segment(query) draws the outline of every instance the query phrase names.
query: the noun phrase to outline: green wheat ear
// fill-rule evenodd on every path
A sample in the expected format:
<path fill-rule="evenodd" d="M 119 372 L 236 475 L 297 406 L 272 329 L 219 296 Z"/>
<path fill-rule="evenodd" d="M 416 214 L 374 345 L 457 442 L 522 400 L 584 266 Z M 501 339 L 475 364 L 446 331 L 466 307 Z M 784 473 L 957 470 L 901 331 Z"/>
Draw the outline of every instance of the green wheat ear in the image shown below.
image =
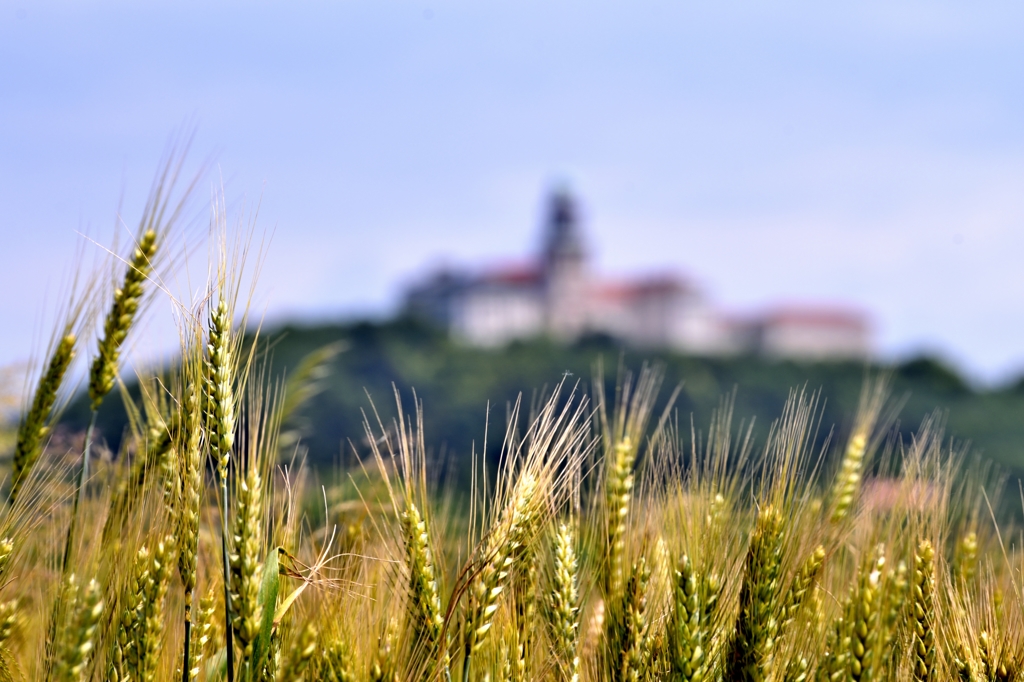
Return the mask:
<path fill-rule="evenodd" d="M 612 622 L 613 629 L 609 638 L 610 653 L 612 662 L 611 674 L 616 682 L 638 682 L 645 678 L 650 657 L 649 623 L 647 613 L 647 590 L 650 572 L 642 555 L 634 565 L 622 597 L 622 601 Z"/>
<path fill-rule="evenodd" d="M 293 642 L 285 659 L 285 663 L 280 669 L 276 678 L 276 682 L 304 682 L 307 678 L 307 673 L 316 650 L 317 642 L 317 629 L 313 623 L 306 623 Z"/>
<path fill-rule="evenodd" d="M 920 682 L 930 682 L 935 679 L 935 671 L 934 594 L 934 550 L 930 541 L 926 539 L 920 542 L 914 557 L 914 571 L 911 591 L 912 615 L 911 613 L 913 670 L 914 679 Z"/>
<path fill-rule="evenodd" d="M 113 303 L 104 322 L 103 335 L 90 371 L 88 392 L 92 411 L 97 410 L 105 397 L 113 387 L 116 380 L 120 350 L 133 322 L 143 295 L 143 285 L 151 270 L 158 246 L 157 231 L 151 228 L 143 233 L 131 258 L 121 287 L 115 290 Z"/>
<path fill-rule="evenodd" d="M 9 500 L 13 503 L 25 480 L 41 454 L 43 441 L 49 433 L 48 423 L 61 384 L 75 353 L 76 338 L 74 334 L 68 334 L 63 337 L 52 354 L 46 370 L 40 378 L 30 407 L 19 426 L 12 468 L 12 483 Z"/>
<path fill-rule="evenodd" d="M 779 628 L 781 636 L 792 621 L 796 619 L 811 589 L 823 570 L 826 553 L 823 545 L 818 545 L 807 558 L 794 577 L 792 583 L 783 600 L 783 612 Z"/>
<path fill-rule="evenodd" d="M 771 659 L 777 634 L 776 607 L 783 547 L 783 520 L 778 510 L 772 506 L 766 506 L 760 511 L 750 540 L 746 557 L 736 625 L 726 662 L 728 672 L 727 679 L 748 682 L 762 682 L 769 677 Z"/>
<path fill-rule="evenodd" d="M 424 636 L 431 647 L 435 647 L 440 644 L 442 628 L 444 624 L 427 526 L 417 507 L 411 500 L 406 500 L 406 507 L 400 518 L 406 550 L 406 559 L 410 575 L 409 594 L 412 601 L 412 613 L 410 617 L 413 622 L 414 642 Z"/>
<path fill-rule="evenodd" d="M 673 609 L 668 629 L 668 641 L 673 679 L 685 682 L 700 682 L 704 679 L 707 654 L 706 650 L 705 633 L 702 627 L 702 609 L 700 583 L 692 562 L 687 556 L 683 554 L 674 573 Z"/>
<path fill-rule="evenodd" d="M 73 608 L 73 619 L 64 635 L 62 644 L 58 654 L 56 676 L 57 682 L 85 682 L 95 648 L 98 626 L 104 607 L 101 588 L 96 580 L 90 580 L 82 595 L 75 576 L 71 573 L 66 580 L 66 603 Z"/>
<path fill-rule="evenodd" d="M 247 474 L 240 482 L 237 489 L 233 543 L 234 549 L 230 556 L 230 591 L 232 622 L 231 627 L 243 651 L 243 659 L 247 659 L 253 655 L 253 645 L 259 632 L 262 619 L 262 609 L 258 597 L 260 587 L 259 552 L 262 546 L 262 480 L 256 466 L 250 465 Z"/>
<path fill-rule="evenodd" d="M 978 541 L 977 534 L 973 531 L 967 533 L 962 537 L 957 546 L 955 565 L 957 576 L 959 580 L 963 585 L 968 586 L 972 584 L 977 573 L 978 557 Z"/>
<path fill-rule="evenodd" d="M 846 517 L 855 500 L 860 488 L 867 446 L 867 433 L 859 430 L 852 435 L 845 451 L 838 476 L 833 489 L 833 505 L 832 522 L 838 522 Z"/>
<path fill-rule="evenodd" d="M 351 648 L 345 640 L 337 638 L 323 644 L 320 656 L 315 665 L 319 679 L 323 682 L 356 682 L 357 677 L 354 671 Z"/>
<path fill-rule="evenodd" d="M 858 681 L 873 679 L 874 660 L 879 629 L 880 607 L 880 586 L 882 571 L 885 564 L 884 547 L 878 546 L 874 559 L 861 574 L 851 604 L 851 628 L 849 666 L 851 679 Z"/>
<path fill-rule="evenodd" d="M 493 619 L 499 605 L 499 597 L 506 588 L 511 570 L 517 556 L 522 550 L 530 534 L 530 530 L 535 520 L 536 495 L 539 489 L 539 482 L 532 473 L 524 473 L 517 486 L 510 506 L 505 509 L 497 525 L 502 532 L 492 537 L 486 548 L 485 556 L 490 557 L 484 564 L 469 588 L 463 670 L 464 681 L 470 679 L 470 666 L 472 655 L 482 647 L 493 624 Z"/>
<path fill-rule="evenodd" d="M 613 448 L 606 486 L 607 539 L 606 544 L 607 557 L 605 593 L 608 599 L 615 600 L 621 592 L 623 577 L 623 558 L 625 547 L 626 524 L 633 492 L 634 478 L 633 467 L 637 454 L 637 445 L 626 435 Z"/>

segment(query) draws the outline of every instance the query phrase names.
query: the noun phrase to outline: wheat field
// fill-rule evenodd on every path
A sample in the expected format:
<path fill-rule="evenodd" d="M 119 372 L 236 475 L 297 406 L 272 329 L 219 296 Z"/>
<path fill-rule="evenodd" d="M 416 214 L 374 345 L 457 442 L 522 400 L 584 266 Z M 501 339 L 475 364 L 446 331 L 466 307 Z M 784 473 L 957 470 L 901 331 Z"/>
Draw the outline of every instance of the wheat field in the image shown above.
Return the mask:
<path fill-rule="evenodd" d="M 885 374 L 867 375 L 859 408 L 845 434 L 820 422 L 822 396 L 796 388 L 779 418 L 761 433 L 733 413 L 728 395 L 710 424 L 696 425 L 677 412 L 657 366 L 619 371 L 615 395 L 566 379 L 528 404 L 510 404 L 505 419 L 488 427 L 501 444 L 499 456 L 472 455 L 473 487 L 464 495 L 438 481 L 419 402 L 408 414 L 396 389 L 394 421 L 367 409 L 365 438 L 350 444 L 360 463 L 346 472 L 318 472 L 304 465 L 301 438 L 286 426 L 310 399 L 336 347 L 314 353 L 288 377 L 269 376 L 241 278 L 250 234 L 231 235 L 218 202 L 211 217 L 209 275 L 192 297 L 174 299 L 182 353 L 171 368 L 148 372 L 124 367 L 122 353 L 150 299 L 166 295 L 182 211 L 181 156 L 173 154 L 158 178 L 131 248 L 116 261 L 116 285 L 84 287 L 101 301 L 75 297 L 63 312 L 24 401 L 0 515 L 0 679 L 65 682 L 159 680 L 304 681 L 491 680 L 671 680 L 675 681 L 1024 680 L 1024 557 L 1017 532 L 994 521 L 999 477 L 951 444 L 938 417 L 927 419 L 907 443 L 894 435 L 897 402 L 888 397 Z M 80 361 L 93 418 L 85 435 L 58 439 L 61 411 L 74 394 L 74 364 Z M 131 426 L 116 453 L 94 439 L 97 410 L 108 400 L 124 400 Z M 129 376 L 139 384 L 137 394 L 124 388 Z"/>

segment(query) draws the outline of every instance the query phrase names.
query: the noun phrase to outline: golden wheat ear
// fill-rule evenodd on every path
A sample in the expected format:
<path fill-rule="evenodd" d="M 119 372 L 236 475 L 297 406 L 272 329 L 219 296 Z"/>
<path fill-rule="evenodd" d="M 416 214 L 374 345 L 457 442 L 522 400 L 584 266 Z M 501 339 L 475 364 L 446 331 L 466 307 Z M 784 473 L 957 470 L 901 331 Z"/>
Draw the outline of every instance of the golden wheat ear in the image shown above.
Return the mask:
<path fill-rule="evenodd" d="M 936 670 L 934 591 L 935 557 L 934 548 L 929 540 L 925 539 L 919 542 L 914 557 L 914 571 L 911 586 L 911 629 L 912 633 L 911 652 L 914 679 L 920 682 L 929 682 L 935 678 Z"/>
<path fill-rule="evenodd" d="M 547 607 L 545 611 L 553 650 L 561 679 L 570 682 L 577 682 L 580 674 L 580 654 L 579 650 L 580 628 L 579 564 L 577 558 L 575 526 L 573 522 L 560 522 L 552 537 L 552 563 Z"/>

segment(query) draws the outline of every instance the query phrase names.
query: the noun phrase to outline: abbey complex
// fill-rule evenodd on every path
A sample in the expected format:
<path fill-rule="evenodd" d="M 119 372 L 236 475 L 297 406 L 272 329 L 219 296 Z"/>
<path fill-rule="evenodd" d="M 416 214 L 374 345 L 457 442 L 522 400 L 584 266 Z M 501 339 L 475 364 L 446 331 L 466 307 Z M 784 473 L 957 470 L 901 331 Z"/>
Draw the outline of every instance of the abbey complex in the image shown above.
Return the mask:
<path fill-rule="evenodd" d="M 870 325 L 861 312 L 829 305 L 780 307 L 748 315 L 729 314 L 713 306 L 698 287 L 677 275 L 638 276 L 627 280 L 603 280 L 593 269 L 574 198 L 562 190 L 550 196 L 543 226 L 542 250 L 530 261 L 518 266 L 475 269 L 438 269 L 406 292 L 406 312 L 442 326 L 457 338 L 473 345 L 500 346 L 512 340 L 543 335 L 568 342 L 589 334 L 604 334 L 640 348 L 669 348 L 686 353 L 708 355 L 751 353 L 797 359 L 852 359 L 869 357 L 871 350 Z"/>

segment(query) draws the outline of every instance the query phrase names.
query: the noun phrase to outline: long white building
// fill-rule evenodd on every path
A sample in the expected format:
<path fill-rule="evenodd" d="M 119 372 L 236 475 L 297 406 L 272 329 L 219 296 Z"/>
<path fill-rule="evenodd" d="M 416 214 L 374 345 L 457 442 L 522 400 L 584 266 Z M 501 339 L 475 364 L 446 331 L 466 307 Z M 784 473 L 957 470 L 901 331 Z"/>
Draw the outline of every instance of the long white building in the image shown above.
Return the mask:
<path fill-rule="evenodd" d="M 668 348 L 695 354 L 761 353 L 770 356 L 814 359 L 863 358 L 871 353 L 870 325 L 862 313 L 832 306 L 788 307 L 742 317 L 727 315 L 710 304 L 697 286 L 675 274 L 646 275 L 622 281 L 603 280 L 593 270 L 574 199 L 563 191 L 550 196 L 544 227 L 543 246 L 535 258 L 520 265 L 473 270 L 445 268 L 434 272 L 407 291 L 405 305 L 407 312 L 443 326 L 458 338 L 473 345 L 500 346 L 513 340 L 545 335 L 568 342 L 590 333 L 607 334 L 635 347 Z"/>

